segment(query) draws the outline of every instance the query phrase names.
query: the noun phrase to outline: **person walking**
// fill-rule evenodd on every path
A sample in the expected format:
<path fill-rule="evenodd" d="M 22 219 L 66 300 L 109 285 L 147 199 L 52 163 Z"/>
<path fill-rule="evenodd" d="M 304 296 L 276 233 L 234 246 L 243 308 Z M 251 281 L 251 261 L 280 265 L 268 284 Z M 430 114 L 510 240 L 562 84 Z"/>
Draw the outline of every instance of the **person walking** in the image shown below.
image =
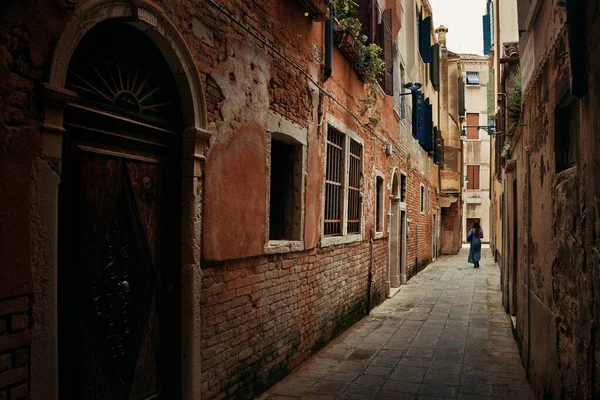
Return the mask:
<path fill-rule="evenodd" d="M 468 262 L 474 264 L 474 268 L 479 268 L 479 263 L 481 256 L 481 240 L 483 237 L 483 232 L 478 222 L 475 222 L 472 228 L 468 233 L 467 239 L 470 243 L 470 249 L 468 258 Z"/>

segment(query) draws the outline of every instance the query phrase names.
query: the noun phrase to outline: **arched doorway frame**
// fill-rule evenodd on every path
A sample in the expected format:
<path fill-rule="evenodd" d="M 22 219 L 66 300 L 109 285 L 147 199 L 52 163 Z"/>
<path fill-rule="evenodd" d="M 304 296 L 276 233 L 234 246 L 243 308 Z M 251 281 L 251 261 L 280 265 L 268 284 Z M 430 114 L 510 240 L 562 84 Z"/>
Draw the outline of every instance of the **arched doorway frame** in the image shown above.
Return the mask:
<path fill-rule="evenodd" d="M 202 273 L 200 266 L 204 157 L 211 135 L 207 128 L 206 109 L 201 79 L 193 57 L 182 36 L 161 8 L 147 0 L 89 0 L 78 3 L 71 19 L 62 33 L 54 51 L 48 83 L 42 85 L 43 110 L 42 139 L 42 156 L 34 160 L 33 173 L 31 232 L 33 237 L 44 239 L 41 247 L 35 249 L 32 262 L 35 291 L 32 312 L 34 321 L 31 339 L 30 394 L 32 398 L 58 399 L 58 294 L 57 289 L 58 201 L 64 128 L 63 117 L 65 106 L 76 98 L 76 94 L 64 88 L 70 60 L 80 40 L 92 27 L 103 21 L 120 18 L 146 33 L 163 54 L 174 76 L 181 99 L 185 129 L 182 133 L 182 225 L 181 306 L 182 320 L 181 332 L 182 394 L 184 399 L 199 399 L 201 395 L 201 342 L 200 299 Z"/>

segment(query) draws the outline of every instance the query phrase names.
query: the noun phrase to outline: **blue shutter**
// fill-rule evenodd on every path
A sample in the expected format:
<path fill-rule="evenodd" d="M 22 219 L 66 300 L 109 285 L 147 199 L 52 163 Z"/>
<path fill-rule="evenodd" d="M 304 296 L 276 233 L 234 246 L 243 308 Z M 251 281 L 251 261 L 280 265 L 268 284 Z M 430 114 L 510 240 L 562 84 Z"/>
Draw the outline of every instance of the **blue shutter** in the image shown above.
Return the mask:
<path fill-rule="evenodd" d="M 425 117 L 425 109 L 424 94 L 421 92 L 416 92 L 416 96 L 415 117 L 416 117 L 413 122 L 413 136 L 421 143 L 424 136 L 424 131 L 425 125 L 424 127 Z"/>
<path fill-rule="evenodd" d="M 427 63 L 431 63 L 431 17 L 427 17 L 420 22 L 419 29 L 419 48 L 420 52 L 423 62 Z"/>
<path fill-rule="evenodd" d="M 422 113 L 423 117 L 420 131 L 420 135 L 418 139 L 421 146 L 426 152 L 431 152 L 433 149 L 432 141 L 433 143 L 432 134 L 433 133 L 432 126 L 433 128 L 432 119 L 432 106 L 428 97 L 424 102 L 422 107 L 423 111 Z"/>
<path fill-rule="evenodd" d="M 431 48 L 432 57 L 432 61 L 429 67 L 430 69 L 430 79 L 435 91 L 439 91 L 439 83 L 440 77 L 439 72 L 440 46 L 436 42 Z"/>
<path fill-rule="evenodd" d="M 483 15 L 483 53 L 484 55 L 488 55 L 490 51 L 491 45 L 491 34 L 490 15 Z"/>

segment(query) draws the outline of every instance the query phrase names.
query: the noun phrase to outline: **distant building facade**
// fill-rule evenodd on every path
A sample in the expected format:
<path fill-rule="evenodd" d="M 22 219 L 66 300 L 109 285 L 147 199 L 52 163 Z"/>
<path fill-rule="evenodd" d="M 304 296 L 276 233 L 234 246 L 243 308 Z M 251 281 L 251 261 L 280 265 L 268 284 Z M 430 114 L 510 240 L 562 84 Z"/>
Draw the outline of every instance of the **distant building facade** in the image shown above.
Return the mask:
<path fill-rule="evenodd" d="M 488 116 L 488 92 L 489 76 L 488 57 L 484 56 L 461 54 L 460 59 L 463 73 L 465 114 L 463 124 L 463 211 L 463 229 L 462 234 L 463 242 L 466 242 L 468 232 L 476 221 L 480 224 L 484 232 L 484 242 L 489 242 L 490 175 L 490 139 L 489 130 L 490 122 Z"/>

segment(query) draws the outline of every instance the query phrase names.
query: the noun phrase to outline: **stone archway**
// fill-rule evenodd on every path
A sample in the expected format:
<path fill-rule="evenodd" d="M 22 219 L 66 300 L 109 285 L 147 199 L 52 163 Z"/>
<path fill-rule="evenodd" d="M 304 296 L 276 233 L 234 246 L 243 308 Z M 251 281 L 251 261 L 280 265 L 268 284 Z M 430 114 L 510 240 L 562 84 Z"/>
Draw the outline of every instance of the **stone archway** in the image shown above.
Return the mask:
<path fill-rule="evenodd" d="M 110 19 L 123 18 L 131 25 L 145 32 L 163 54 L 175 79 L 180 96 L 185 126 L 182 143 L 182 186 L 181 269 L 181 313 L 187 317 L 182 318 L 182 393 L 184 399 L 199 399 L 201 391 L 200 315 L 199 302 L 201 285 L 200 252 L 201 213 L 204 158 L 210 135 L 206 128 L 206 110 L 201 80 L 193 58 L 180 33 L 160 8 L 146 0 L 89 0 L 78 3 L 70 22 L 62 33 L 53 56 L 49 80 L 43 87 L 42 157 L 37 158 L 33 167 L 32 210 L 32 237 L 43 238 L 43 246 L 36 250 L 32 263 L 35 291 L 33 314 L 34 324 L 31 341 L 30 393 L 32 398 L 58 399 L 57 247 L 58 189 L 60 181 L 63 135 L 63 112 L 66 105 L 76 97 L 75 93 L 65 89 L 67 71 L 71 58 L 80 39 L 96 24 Z"/>

